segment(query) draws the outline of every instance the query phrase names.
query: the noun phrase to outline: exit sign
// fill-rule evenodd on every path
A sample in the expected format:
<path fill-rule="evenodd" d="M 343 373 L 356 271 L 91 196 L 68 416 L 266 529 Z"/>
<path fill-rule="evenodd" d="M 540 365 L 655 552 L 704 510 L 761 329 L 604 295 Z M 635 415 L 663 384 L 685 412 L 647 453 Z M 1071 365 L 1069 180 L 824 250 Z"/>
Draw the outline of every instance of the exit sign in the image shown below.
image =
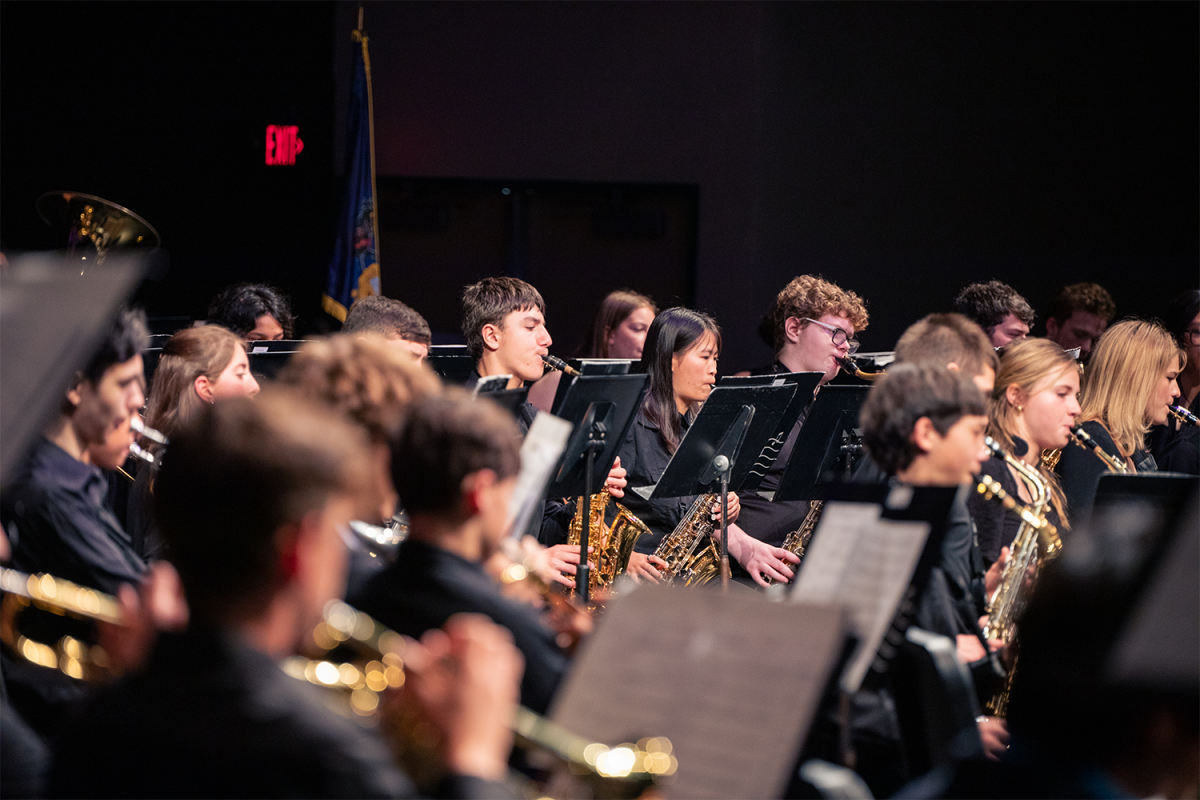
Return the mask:
<path fill-rule="evenodd" d="M 265 165 L 292 165 L 296 164 L 296 156 L 303 151 L 303 142 L 298 135 L 298 126 L 292 125 L 268 125 L 266 129 L 265 150 Z"/>

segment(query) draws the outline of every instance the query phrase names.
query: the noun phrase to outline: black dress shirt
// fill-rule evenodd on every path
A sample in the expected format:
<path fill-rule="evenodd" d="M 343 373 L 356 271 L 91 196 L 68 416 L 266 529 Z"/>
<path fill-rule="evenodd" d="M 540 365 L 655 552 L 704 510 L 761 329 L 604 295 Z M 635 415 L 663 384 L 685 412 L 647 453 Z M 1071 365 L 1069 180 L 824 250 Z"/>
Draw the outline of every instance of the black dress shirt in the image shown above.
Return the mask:
<path fill-rule="evenodd" d="M 1070 443 L 1062 452 L 1056 468 L 1066 500 L 1066 512 L 1069 518 L 1081 523 L 1089 517 L 1095 498 L 1099 477 L 1109 471 L 1103 460 L 1090 451 Z M 1083 422 L 1081 427 L 1103 450 L 1121 461 L 1125 461 L 1107 428 L 1098 420 Z M 1157 467 L 1154 457 L 1147 451 L 1139 449 L 1132 456 L 1136 472 L 1156 471 Z"/>
<path fill-rule="evenodd" d="M 373 733 L 329 710 L 321 689 L 287 676 L 269 656 L 244 644 L 232 633 L 203 629 L 161 636 L 145 671 L 93 697 L 56 745 L 50 781 L 51 797 L 414 797 L 417 792 L 409 778 L 395 765 L 384 742 Z M 508 795 L 507 787 L 456 775 L 440 785 L 438 795 L 451 797 Z"/>
<path fill-rule="evenodd" d="M 554 635 L 540 621 L 536 612 L 530 607 L 502 596 L 493 580 L 484 573 L 481 566 L 447 550 L 410 538 L 401 545 L 395 563 L 371 579 L 361 596 L 350 598 L 350 602 L 397 632 L 417 638 L 430 629 L 441 627 L 455 613 L 481 613 L 512 632 L 515 644 L 526 660 L 521 690 L 522 703 L 538 713 L 545 713 L 568 664 L 566 655 L 556 643 Z"/>
<path fill-rule="evenodd" d="M 638 539 L 635 548 L 637 552 L 653 554 L 664 537 L 676 528 L 696 498 L 695 495 L 685 497 L 647 500 L 635 491 L 635 487 L 644 487 L 657 484 L 672 457 L 662 439 L 658 426 L 647 417 L 644 410 L 639 411 L 618 453 L 622 465 L 627 471 L 627 486 L 621 503 L 650 529 L 651 534 L 645 534 Z M 685 431 L 690 423 L 685 415 L 681 420 Z"/>
<path fill-rule="evenodd" d="M 133 548 L 132 542 L 107 506 L 108 482 L 99 469 L 79 461 L 44 437 L 40 437 L 0 504 L 0 513 L 13 550 L 12 568 L 29 573 L 44 572 L 112 595 L 122 583 L 138 584 L 146 568 L 145 562 Z"/>

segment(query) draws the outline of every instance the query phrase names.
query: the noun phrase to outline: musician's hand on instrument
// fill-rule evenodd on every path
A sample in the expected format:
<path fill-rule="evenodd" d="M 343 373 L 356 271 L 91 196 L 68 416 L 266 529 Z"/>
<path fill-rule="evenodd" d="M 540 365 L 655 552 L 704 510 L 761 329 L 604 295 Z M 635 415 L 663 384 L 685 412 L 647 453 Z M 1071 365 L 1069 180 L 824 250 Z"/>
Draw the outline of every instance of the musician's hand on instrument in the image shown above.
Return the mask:
<path fill-rule="evenodd" d="M 619 457 L 616 457 L 612 468 L 609 472 L 604 487 L 607 492 L 614 498 L 621 499 L 624 495 L 624 489 L 627 484 L 627 471 L 621 466 Z"/>
<path fill-rule="evenodd" d="M 404 693 L 414 698 L 423 716 L 441 735 L 441 754 L 448 767 L 455 772 L 501 781 L 507 775 L 507 757 L 512 745 L 511 723 L 519 695 L 519 684 L 524 668 L 523 658 L 513 644 L 511 633 L 481 615 L 459 614 L 449 618 L 442 630 L 434 629 L 423 635 L 420 644 L 409 647 L 404 657 L 410 666 Z"/>
<path fill-rule="evenodd" d="M 982 743 L 985 756 L 990 760 L 999 761 L 1009 747 L 1009 734 L 1005 720 L 997 717 L 981 716 L 976 721 Z"/>
<path fill-rule="evenodd" d="M 116 676 L 136 671 L 144 665 L 160 630 L 181 630 L 187 626 L 188 611 L 178 573 L 169 562 L 155 562 L 137 589 L 127 583 L 119 587 L 116 598 L 120 606 L 123 623 L 119 625 L 103 622 L 97 622 L 98 642 L 108 655 L 112 671 Z"/>
<path fill-rule="evenodd" d="M 988 655 L 983 644 L 977 636 L 970 634 L 958 634 L 956 637 L 956 653 L 959 661 L 964 664 L 969 664 L 984 658 Z"/>
<path fill-rule="evenodd" d="M 735 523 L 740 513 L 740 501 L 736 493 L 730 491 L 728 498 L 729 524 Z M 719 520 L 722 508 L 719 500 L 714 504 L 712 514 L 713 519 Z"/>
<path fill-rule="evenodd" d="M 574 589 L 575 584 L 574 580 L 567 576 L 576 574 L 580 558 L 580 547 L 576 545 L 561 544 L 543 549 L 542 553 L 533 563 L 538 575 L 546 582 L 556 582 Z M 590 557 L 594 552 L 595 548 L 590 546 L 588 550 Z M 594 562 L 589 558 L 589 567 L 595 569 Z"/>
<path fill-rule="evenodd" d="M 625 574 L 639 584 L 644 579 L 652 583 L 660 583 L 660 570 L 665 570 L 668 566 L 667 562 L 659 557 L 635 552 L 631 556 Z"/>
<path fill-rule="evenodd" d="M 986 596 L 990 599 L 1001 583 L 1003 572 L 1009 557 L 1009 548 L 1003 547 L 1000 552 L 999 559 L 988 568 L 984 578 Z"/>
<path fill-rule="evenodd" d="M 768 586 L 766 577 L 781 583 L 788 583 L 794 575 L 792 565 L 799 564 L 799 557 L 781 548 L 773 547 L 751 536 L 734 523 L 728 526 L 729 536 L 729 553 L 751 575 L 755 582 L 764 587 Z"/>

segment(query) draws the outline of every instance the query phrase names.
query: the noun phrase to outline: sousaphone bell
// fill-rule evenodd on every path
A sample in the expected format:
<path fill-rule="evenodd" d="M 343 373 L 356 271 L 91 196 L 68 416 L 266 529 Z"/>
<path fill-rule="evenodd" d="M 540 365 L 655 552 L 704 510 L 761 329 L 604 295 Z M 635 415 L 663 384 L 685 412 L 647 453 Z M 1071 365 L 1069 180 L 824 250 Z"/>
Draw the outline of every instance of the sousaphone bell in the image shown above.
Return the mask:
<path fill-rule="evenodd" d="M 79 262 L 82 270 L 90 264 L 101 265 L 109 251 L 115 248 L 133 248 L 146 252 L 156 250 L 162 240 L 153 226 L 133 211 L 96 196 L 76 192 L 56 191 L 43 194 L 36 203 L 37 211 L 47 225 L 57 230 L 65 231 L 67 260 Z"/>

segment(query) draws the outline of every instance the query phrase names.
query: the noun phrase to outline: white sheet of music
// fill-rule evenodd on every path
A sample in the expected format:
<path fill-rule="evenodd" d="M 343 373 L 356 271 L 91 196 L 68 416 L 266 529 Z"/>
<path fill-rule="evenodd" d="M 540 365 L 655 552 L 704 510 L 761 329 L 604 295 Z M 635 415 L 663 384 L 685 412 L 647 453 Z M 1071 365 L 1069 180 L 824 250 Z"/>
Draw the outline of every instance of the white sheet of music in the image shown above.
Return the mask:
<path fill-rule="evenodd" d="M 523 441 L 520 453 L 521 466 L 509 508 L 510 534 L 518 539 L 530 524 L 534 510 L 541 501 L 551 475 L 565 449 L 573 427 L 571 423 L 550 414 L 538 411 Z"/>
<path fill-rule="evenodd" d="M 886 634 L 916 566 L 929 533 L 927 523 L 884 519 L 880 517 L 881 507 L 875 504 L 826 502 L 818 528 L 807 550 L 797 584 L 790 596 L 792 602 L 844 606 L 860 641 L 842 677 L 844 687 L 850 691 L 857 690 Z"/>
<path fill-rule="evenodd" d="M 663 788 L 668 798 L 780 797 L 842 648 L 844 630 L 840 608 L 770 603 L 753 594 L 722 596 L 717 590 L 647 586 L 612 604 L 560 691 L 551 718 L 587 738 L 613 745 L 655 735 L 670 738 L 679 765 L 675 782 Z"/>

